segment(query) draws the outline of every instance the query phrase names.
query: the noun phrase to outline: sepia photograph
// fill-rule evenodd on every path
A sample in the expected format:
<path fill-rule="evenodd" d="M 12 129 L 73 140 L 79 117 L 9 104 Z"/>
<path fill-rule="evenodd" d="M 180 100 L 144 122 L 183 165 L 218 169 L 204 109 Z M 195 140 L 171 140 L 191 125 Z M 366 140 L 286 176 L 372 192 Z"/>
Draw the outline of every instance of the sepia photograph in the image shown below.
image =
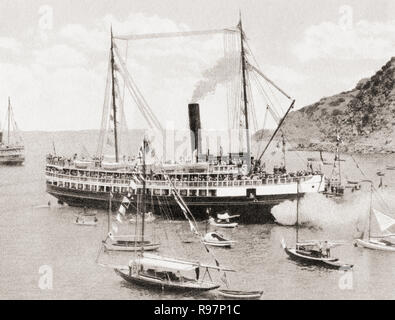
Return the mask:
<path fill-rule="evenodd" d="M 247 313 L 246 301 L 301 300 L 394 300 L 395 292 L 395 2 L 391 0 L 194 0 L 0 0 L 0 300 L 149 300 L 153 304 L 143 310 L 147 315 L 189 318 L 211 315 L 239 316 Z"/>

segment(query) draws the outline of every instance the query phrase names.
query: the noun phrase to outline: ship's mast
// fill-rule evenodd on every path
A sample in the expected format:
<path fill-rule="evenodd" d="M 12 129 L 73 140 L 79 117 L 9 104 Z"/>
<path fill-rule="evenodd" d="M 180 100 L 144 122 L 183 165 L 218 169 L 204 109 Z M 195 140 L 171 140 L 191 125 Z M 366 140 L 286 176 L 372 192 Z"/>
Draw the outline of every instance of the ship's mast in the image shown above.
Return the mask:
<path fill-rule="evenodd" d="M 8 97 L 8 135 L 7 139 L 8 139 L 7 143 L 9 146 L 10 142 L 10 130 L 11 114 L 11 110 L 10 97 Z"/>
<path fill-rule="evenodd" d="M 297 183 L 297 196 L 296 213 L 296 244 L 298 243 L 299 235 L 299 185 L 300 181 L 298 178 Z"/>
<path fill-rule="evenodd" d="M 145 160 L 146 144 L 146 140 L 144 136 L 143 143 L 142 153 L 143 169 L 142 175 L 143 177 L 143 182 L 142 187 L 143 185 L 142 194 L 142 235 L 141 240 L 142 244 L 141 249 L 142 247 L 142 253 L 144 250 L 144 242 L 145 214 L 145 209 L 146 211 L 145 205 L 146 185 L 146 165 Z"/>
<path fill-rule="evenodd" d="M 248 110 L 248 102 L 247 98 L 246 79 L 246 63 L 244 45 L 244 35 L 242 27 L 241 14 L 240 12 L 240 18 L 239 22 L 238 27 L 240 31 L 241 51 L 241 58 L 242 76 L 243 98 L 244 106 L 245 126 L 246 132 L 247 154 L 247 164 L 248 172 L 250 172 L 251 168 L 251 162 L 250 139 L 249 133 Z"/>
<path fill-rule="evenodd" d="M 112 96 L 113 116 L 114 133 L 115 147 L 115 154 L 116 162 L 120 161 L 119 160 L 118 145 L 118 140 L 117 135 L 118 137 L 117 126 L 117 114 L 116 105 L 115 100 L 116 102 L 115 95 L 115 85 L 114 64 L 114 51 L 112 27 L 111 28 L 111 68 L 112 88 Z"/>

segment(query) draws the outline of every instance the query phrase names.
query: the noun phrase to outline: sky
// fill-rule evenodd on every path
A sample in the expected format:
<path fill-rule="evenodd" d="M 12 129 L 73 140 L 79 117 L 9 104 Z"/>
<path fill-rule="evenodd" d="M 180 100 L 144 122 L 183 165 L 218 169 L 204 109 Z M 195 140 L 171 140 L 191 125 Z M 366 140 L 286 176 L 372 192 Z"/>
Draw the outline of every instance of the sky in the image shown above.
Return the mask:
<path fill-rule="evenodd" d="M 115 35 L 231 28 L 237 26 L 240 9 L 248 42 L 261 70 L 296 100 L 296 108 L 300 108 L 327 96 L 352 89 L 360 79 L 371 76 L 395 54 L 395 2 L 391 0 L 341 0 L 263 0 L 259 1 L 245 0 L 118 0 L 114 1 L 96 0 L 89 1 L 77 0 L 42 1 L 0 0 L 0 120 L 2 125 L 9 95 L 20 130 L 73 130 L 96 129 L 100 127 L 107 72 L 111 24 Z M 164 126 L 187 127 L 187 105 L 191 100 L 195 85 L 223 54 L 223 40 L 219 35 L 196 38 L 165 39 L 128 42 L 127 67 L 154 112 Z M 210 129 L 225 128 L 227 121 L 224 90 L 219 86 L 216 91 L 200 101 L 203 125 Z M 125 110 L 128 126 L 133 129 L 147 126 L 133 102 L 125 99 Z M 263 125 L 264 102 L 256 103 L 258 126 Z M 126 51 L 125 43 L 121 42 L 119 48 Z"/>

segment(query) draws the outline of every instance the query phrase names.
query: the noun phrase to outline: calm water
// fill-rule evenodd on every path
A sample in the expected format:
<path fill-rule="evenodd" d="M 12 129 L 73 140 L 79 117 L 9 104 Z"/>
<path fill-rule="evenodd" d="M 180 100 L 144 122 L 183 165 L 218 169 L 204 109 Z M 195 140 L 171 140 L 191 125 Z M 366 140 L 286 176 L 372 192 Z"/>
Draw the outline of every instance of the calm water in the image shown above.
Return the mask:
<path fill-rule="evenodd" d="M 35 208 L 48 202 L 49 196 L 45 194 L 44 163 L 45 153 L 51 150 L 51 136 L 47 134 L 29 136 L 25 139 L 27 147 L 27 159 L 24 167 L 0 167 L 0 299 L 158 299 L 175 298 L 189 299 L 193 298 L 212 299 L 218 298 L 214 292 L 196 296 L 164 294 L 128 285 L 115 274 L 112 269 L 99 266 L 95 262 L 100 243 L 106 233 L 107 225 L 106 211 L 98 211 L 99 223 L 97 227 L 83 227 L 72 224 L 74 216 L 80 209 L 67 207 Z M 330 271 L 313 267 L 303 267 L 288 259 L 281 248 L 280 241 L 283 237 L 292 245 L 295 234 L 294 228 L 275 225 L 258 225 L 240 226 L 237 230 L 223 232 L 239 242 L 231 249 L 211 249 L 221 264 L 235 268 L 239 272 L 227 275 L 232 287 L 237 289 L 264 290 L 263 299 L 395 299 L 395 254 L 356 248 L 351 245 L 354 228 L 348 216 L 367 207 L 358 205 L 367 198 L 367 192 L 352 196 L 349 204 L 333 204 L 336 225 L 331 219 L 323 219 L 320 228 L 301 229 L 301 237 L 307 239 L 318 239 L 324 237 L 347 240 L 347 244 L 333 250 L 341 259 L 355 265 L 353 273 L 345 275 L 337 271 Z M 208 256 L 198 243 L 182 244 L 179 236 L 188 230 L 186 222 L 172 222 L 159 219 L 148 226 L 148 232 L 162 242 L 159 253 L 166 255 L 174 255 L 213 263 L 212 257 Z M 395 156 L 357 157 L 361 167 L 378 184 L 376 170 L 388 164 L 395 165 Z M 53 290 L 39 289 L 40 269 L 44 264 L 53 269 Z M 131 254 L 126 253 L 103 254 L 98 259 L 104 264 L 126 264 Z M 383 182 L 388 185 L 383 196 L 391 209 L 395 209 L 391 194 L 395 188 L 395 172 L 388 172 Z M 301 207 L 317 213 L 320 218 L 326 211 L 316 199 L 310 203 L 306 201 Z M 344 164 L 347 177 L 357 179 L 361 176 L 349 158 Z M 72 152 L 77 136 L 61 143 L 63 149 Z M 133 231 L 133 225 L 122 225 L 121 233 Z M 214 278 L 219 279 L 218 272 L 211 272 Z M 299 158 L 293 153 L 289 161 Z M 342 219 L 344 214 L 344 223 L 339 223 Z M 202 223 L 199 227 L 204 230 Z"/>

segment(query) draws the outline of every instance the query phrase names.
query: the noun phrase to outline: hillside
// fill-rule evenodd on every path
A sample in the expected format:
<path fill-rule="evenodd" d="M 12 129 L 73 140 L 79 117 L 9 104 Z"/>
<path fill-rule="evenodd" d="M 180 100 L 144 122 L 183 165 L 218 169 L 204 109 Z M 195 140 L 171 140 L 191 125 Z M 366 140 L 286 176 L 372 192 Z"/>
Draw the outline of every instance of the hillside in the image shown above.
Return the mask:
<path fill-rule="evenodd" d="M 342 149 L 346 152 L 360 152 L 365 153 L 378 152 L 382 153 L 395 151 L 395 56 L 370 78 L 360 80 L 353 90 L 345 92 L 329 97 L 322 98 L 319 102 L 290 113 L 284 125 L 284 130 L 287 136 L 292 138 L 294 145 L 301 149 L 310 149 L 314 150 L 321 149 L 329 151 L 333 150 L 338 132 L 343 142 Z"/>

